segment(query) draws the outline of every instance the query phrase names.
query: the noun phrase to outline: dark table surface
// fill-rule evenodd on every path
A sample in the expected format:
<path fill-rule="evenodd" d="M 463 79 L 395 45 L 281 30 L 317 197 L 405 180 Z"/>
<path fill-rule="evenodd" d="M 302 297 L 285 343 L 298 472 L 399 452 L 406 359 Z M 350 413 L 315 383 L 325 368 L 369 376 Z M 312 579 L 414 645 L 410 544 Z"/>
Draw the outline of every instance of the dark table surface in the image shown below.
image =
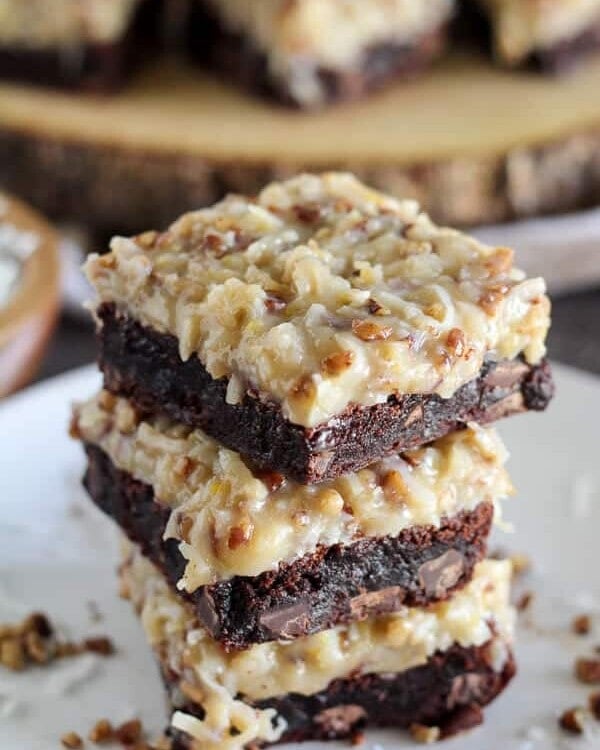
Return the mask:
<path fill-rule="evenodd" d="M 550 358 L 600 374 L 600 290 L 566 296 L 553 301 L 553 324 L 549 340 L 549 348 Z M 95 356 L 95 345 L 91 324 L 87 325 L 82 321 L 63 316 L 38 377 L 45 378 L 93 361 Z"/>

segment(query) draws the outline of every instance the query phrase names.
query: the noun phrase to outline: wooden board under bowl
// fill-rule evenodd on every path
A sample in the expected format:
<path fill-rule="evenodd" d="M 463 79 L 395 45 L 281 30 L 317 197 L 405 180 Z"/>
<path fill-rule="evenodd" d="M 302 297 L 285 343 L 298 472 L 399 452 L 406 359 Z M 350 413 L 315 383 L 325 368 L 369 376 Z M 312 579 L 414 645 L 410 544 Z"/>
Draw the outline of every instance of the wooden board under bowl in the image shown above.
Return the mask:
<path fill-rule="evenodd" d="M 417 197 L 440 223 L 471 225 L 567 211 L 600 203 L 600 59 L 591 60 L 568 78 L 548 79 L 534 73 L 501 71 L 476 54 L 454 54 L 417 81 L 395 85 L 369 99 L 314 114 L 304 114 L 253 99 L 191 67 L 162 61 L 146 69 L 123 94 L 110 98 L 79 96 L 8 84 L 0 86 L 0 183 L 30 200 L 54 217 L 84 222 L 94 230 L 108 234 L 163 226 L 184 210 L 212 202 L 230 190 L 252 192 L 271 179 L 304 170 L 349 169 L 375 186 L 398 195 Z"/>

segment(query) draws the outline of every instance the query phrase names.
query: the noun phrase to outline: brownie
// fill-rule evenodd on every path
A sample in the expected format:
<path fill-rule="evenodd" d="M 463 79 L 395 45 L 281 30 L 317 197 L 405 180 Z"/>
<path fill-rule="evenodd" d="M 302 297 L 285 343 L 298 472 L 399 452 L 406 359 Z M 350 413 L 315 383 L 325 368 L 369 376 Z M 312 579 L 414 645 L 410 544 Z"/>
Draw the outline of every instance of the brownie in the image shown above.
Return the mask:
<path fill-rule="evenodd" d="M 292 107 L 308 108 L 359 98 L 398 78 L 412 78 L 426 69 L 446 46 L 446 22 L 409 42 L 396 42 L 391 34 L 389 41 L 372 44 L 363 50 L 357 65 L 345 69 L 329 67 L 317 63 L 313 74 L 319 94 L 315 99 L 305 99 L 303 95 L 295 90 L 292 82 L 284 76 L 274 76 L 270 69 L 268 56 L 248 34 L 227 29 L 210 3 L 198 1 L 192 3 L 188 36 L 188 45 L 191 57 L 212 72 L 216 72 L 250 92 Z M 305 63 L 312 68 L 315 63 L 309 59 Z"/>
<path fill-rule="evenodd" d="M 444 519 L 440 527 L 411 527 L 395 537 L 364 538 L 347 545 L 320 546 L 315 552 L 256 576 L 236 576 L 228 580 L 200 587 L 192 593 L 179 591 L 212 636 L 227 648 L 245 648 L 253 644 L 282 639 L 293 639 L 330 628 L 337 624 L 397 610 L 404 606 L 420 606 L 447 599 L 470 580 L 475 565 L 484 557 L 493 514 L 492 503 L 481 503 L 472 511 L 464 511 L 451 518 Z M 119 524 L 123 531 L 162 572 L 175 589 L 184 572 L 186 561 L 179 551 L 179 540 L 164 538 L 171 508 L 157 502 L 152 488 L 116 468 L 103 449 L 87 444 L 88 465 L 84 483 L 95 503 Z"/>
<path fill-rule="evenodd" d="M 142 0 L 124 36 L 108 41 L 83 40 L 74 48 L 56 45 L 38 46 L 31 44 L 0 44 L 0 79 L 9 79 L 28 83 L 95 92 L 114 92 L 122 86 L 136 67 L 145 59 L 160 37 L 160 20 L 163 0 Z"/>
<path fill-rule="evenodd" d="M 351 406 L 342 414 L 314 428 L 307 429 L 287 421 L 276 404 L 265 402 L 247 393 L 241 404 L 227 404 L 227 379 L 213 380 L 196 356 L 182 362 L 176 337 L 156 331 L 119 312 L 113 304 L 104 304 L 98 309 L 100 362 L 106 389 L 128 398 L 143 411 L 163 412 L 176 421 L 200 428 L 226 446 L 247 456 L 259 465 L 281 473 L 301 483 L 319 482 L 360 469 L 386 454 L 403 451 L 443 436 L 471 421 L 483 424 L 523 411 L 545 409 L 553 395 L 554 388 L 548 362 L 532 366 L 520 360 L 485 363 L 479 377 L 463 386 L 450 399 L 443 399 L 435 394 L 392 396 L 384 403 L 366 407 Z"/>
<path fill-rule="evenodd" d="M 530 59 L 531 64 L 543 72 L 553 74 L 561 74 L 570 71 L 591 54 L 600 52 L 600 19 L 596 24 L 586 29 L 574 37 L 559 43 L 545 50 L 539 50 L 532 55 Z"/>
<path fill-rule="evenodd" d="M 509 683 L 516 671 L 514 659 L 511 655 L 500 673 L 493 669 L 489 643 L 479 647 L 453 646 L 445 652 L 437 652 L 424 664 L 401 673 L 384 675 L 368 674 L 334 681 L 322 692 L 309 696 L 292 694 L 256 704 L 261 708 L 274 708 L 287 722 L 285 733 L 278 742 L 295 742 L 352 738 L 367 727 L 407 728 L 416 724 L 440 728 L 440 738 L 448 737 L 476 726 L 482 722 L 482 707 L 491 702 Z M 163 671 L 163 678 L 174 709 L 202 718 L 202 709 L 190 702 L 182 704 L 176 675 Z M 174 750 L 193 750 L 194 745 L 184 733 L 173 730 Z"/>
<path fill-rule="evenodd" d="M 533 46 L 512 58 L 502 52 L 502 30 L 497 28 L 500 23 L 493 19 L 485 9 L 485 0 L 464 0 L 461 6 L 461 10 L 453 25 L 453 34 L 457 42 L 473 42 L 491 55 L 495 46 L 497 59 L 504 65 L 520 67 L 550 75 L 559 75 L 567 73 L 576 67 L 590 55 L 600 51 L 600 3 L 598 3 L 598 17 L 587 25 L 574 33 L 545 46 Z M 506 23 L 506 30 L 511 27 Z M 544 9 L 540 5 L 542 14 Z"/>

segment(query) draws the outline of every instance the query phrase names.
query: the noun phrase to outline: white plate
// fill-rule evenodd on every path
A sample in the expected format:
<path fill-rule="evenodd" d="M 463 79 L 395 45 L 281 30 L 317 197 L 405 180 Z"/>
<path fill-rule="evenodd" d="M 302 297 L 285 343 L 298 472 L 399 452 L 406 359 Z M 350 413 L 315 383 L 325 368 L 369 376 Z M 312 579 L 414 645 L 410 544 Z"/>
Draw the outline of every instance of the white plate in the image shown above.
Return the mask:
<path fill-rule="evenodd" d="M 148 727 L 158 732 L 167 720 L 158 674 L 129 605 L 117 598 L 115 577 L 116 549 L 113 525 L 91 506 L 78 484 L 84 463 L 80 447 L 66 436 L 70 400 L 87 397 L 99 383 L 99 375 L 87 368 L 33 388 L 0 406 L 0 504 L 0 622 L 11 621 L 35 608 L 48 612 L 73 638 L 108 633 L 119 647 L 119 655 L 108 660 L 89 655 L 17 676 L 0 668 L 0 749 L 5 750 L 57 750 L 60 735 L 71 728 L 85 735 L 94 721 L 106 715 L 116 722 L 139 715 Z M 600 723 L 590 725 L 586 739 L 565 739 L 556 728 L 556 716 L 564 707 L 585 702 L 587 691 L 572 678 L 573 658 L 600 643 L 600 430 L 600 381 L 563 367 L 556 367 L 559 394 L 546 415 L 526 415 L 502 423 L 502 431 L 512 452 L 511 469 L 520 494 L 508 503 L 506 515 L 516 526 L 516 533 L 499 541 L 508 549 L 526 552 L 536 560 L 531 586 L 537 594 L 532 616 L 536 627 L 521 625 L 518 650 L 520 674 L 506 694 L 488 709 L 485 727 L 443 744 L 444 750 L 549 750 L 556 748 L 600 749 Z M 369 732 L 364 749 L 411 748 L 414 744 L 397 732 Z M 595 615 L 596 634 L 586 638 L 570 635 L 569 624 L 573 616 L 589 610 Z M 88 601 L 93 600 L 105 618 L 101 623 L 92 622 Z M 305 750 L 325 747 L 314 743 L 301 746 Z"/>

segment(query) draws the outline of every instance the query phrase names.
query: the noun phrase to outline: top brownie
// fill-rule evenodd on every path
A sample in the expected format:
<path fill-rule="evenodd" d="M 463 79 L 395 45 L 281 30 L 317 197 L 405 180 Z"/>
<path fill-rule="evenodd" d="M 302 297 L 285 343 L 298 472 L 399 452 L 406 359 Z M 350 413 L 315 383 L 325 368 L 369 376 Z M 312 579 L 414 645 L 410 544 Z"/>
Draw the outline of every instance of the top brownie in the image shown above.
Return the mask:
<path fill-rule="evenodd" d="M 503 247 L 488 247 L 457 231 L 436 226 L 414 201 L 398 201 L 371 190 L 349 175 L 333 173 L 321 176 L 305 175 L 266 187 L 256 199 L 232 195 L 213 207 L 186 214 L 163 233 L 151 232 L 130 239 L 114 238 L 109 255 L 89 257 L 86 272 L 98 295 L 102 345 L 101 360 L 108 389 L 127 395 L 144 407 L 163 408 L 175 418 L 199 426 L 231 447 L 276 470 L 310 481 L 352 470 L 392 450 L 434 439 L 467 420 L 490 421 L 507 412 L 544 406 L 550 395 L 542 362 L 550 308 L 542 279 L 529 279 L 513 265 L 513 251 Z M 245 444 L 243 435 L 233 439 L 218 433 L 228 428 L 222 423 L 242 424 L 249 401 L 255 410 L 278 416 L 270 435 L 274 441 L 286 424 L 311 442 L 311 451 L 328 454 L 313 473 L 277 465 Z M 411 433 L 421 421 L 425 428 L 406 441 L 394 437 L 393 444 L 379 444 L 393 428 L 374 417 L 402 401 Z M 354 438 L 368 454 L 336 468 L 333 457 L 341 432 L 359 430 Z M 189 390 L 204 391 L 216 382 L 223 389 L 199 408 Z M 445 426 L 426 426 L 431 410 L 445 417 Z M 487 394 L 490 406 L 510 395 L 511 401 L 484 415 Z M 361 426 L 344 424 L 345 416 L 369 417 Z M 218 419 L 206 414 L 220 400 L 225 411 Z M 515 396 L 515 383 L 528 403 Z"/>
<path fill-rule="evenodd" d="M 40 48 L 67 47 L 79 46 L 83 44 L 94 44 L 113 43 L 125 34 L 136 9 L 142 0 L 51 0 L 0 0 L 0 46 L 12 48 L 23 47 L 36 49 Z"/>
<path fill-rule="evenodd" d="M 567 54 L 572 57 L 577 53 L 593 46 L 600 48 L 600 0 L 475 0 L 490 18 L 495 51 L 501 61 L 509 65 L 518 65 L 535 59 L 551 68 L 553 62 L 561 62 Z"/>

